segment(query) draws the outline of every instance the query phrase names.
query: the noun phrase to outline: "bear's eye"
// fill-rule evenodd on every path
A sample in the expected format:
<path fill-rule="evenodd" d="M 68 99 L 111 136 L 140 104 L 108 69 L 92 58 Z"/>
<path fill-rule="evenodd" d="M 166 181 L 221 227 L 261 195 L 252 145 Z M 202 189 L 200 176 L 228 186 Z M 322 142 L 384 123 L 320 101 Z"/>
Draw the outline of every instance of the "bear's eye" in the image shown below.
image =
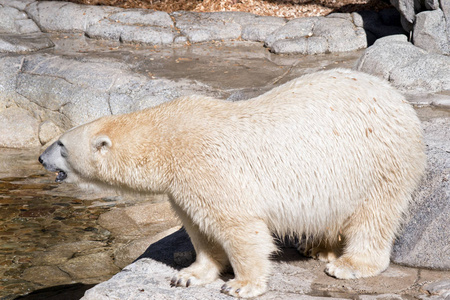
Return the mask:
<path fill-rule="evenodd" d="M 61 141 L 57 141 L 57 144 L 60 148 L 60 152 L 62 157 L 67 157 L 68 155 L 67 150 L 63 143 Z"/>

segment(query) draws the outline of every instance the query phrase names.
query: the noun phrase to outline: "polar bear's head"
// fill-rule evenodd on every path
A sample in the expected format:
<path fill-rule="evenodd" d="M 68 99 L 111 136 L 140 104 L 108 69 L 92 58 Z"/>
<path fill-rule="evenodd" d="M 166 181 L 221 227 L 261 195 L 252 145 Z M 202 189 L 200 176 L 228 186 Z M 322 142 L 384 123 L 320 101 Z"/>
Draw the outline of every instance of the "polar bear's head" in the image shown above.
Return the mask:
<path fill-rule="evenodd" d="M 97 127 L 93 123 L 77 127 L 65 133 L 55 142 L 45 150 L 39 158 L 39 162 L 48 170 L 52 172 L 57 172 L 56 182 L 65 182 L 81 184 L 90 183 L 94 183 L 100 179 L 100 171 L 101 163 L 106 157 L 112 146 L 112 142 L 109 136 L 105 134 L 98 134 L 93 132 L 93 128 Z"/>
<path fill-rule="evenodd" d="M 166 191 L 170 178 L 167 166 L 169 152 L 166 138 L 161 136 L 155 128 L 151 118 L 146 114 L 142 116 L 137 114 L 104 117 L 90 123 L 77 127 L 66 132 L 54 143 L 45 150 L 39 158 L 39 162 L 48 170 L 57 173 L 56 181 L 74 183 L 84 188 L 93 188 L 103 190 L 113 190 L 123 192 L 162 192 Z"/>

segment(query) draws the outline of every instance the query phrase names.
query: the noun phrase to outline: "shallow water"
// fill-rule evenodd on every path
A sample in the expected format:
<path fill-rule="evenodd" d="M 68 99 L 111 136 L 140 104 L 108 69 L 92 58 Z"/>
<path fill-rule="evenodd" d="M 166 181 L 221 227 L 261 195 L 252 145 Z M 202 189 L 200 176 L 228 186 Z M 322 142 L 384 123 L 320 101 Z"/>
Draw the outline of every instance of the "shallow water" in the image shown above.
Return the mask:
<path fill-rule="evenodd" d="M 39 150 L 26 150 L 0 149 L 0 279 L 0 299 L 12 299 L 18 295 L 30 292 L 41 287 L 22 278 L 23 272 L 33 266 L 33 261 L 40 251 L 44 251 L 51 246 L 83 240 L 109 242 L 109 232 L 101 228 L 96 222 L 100 214 L 116 205 L 115 199 L 106 197 L 98 198 L 91 194 L 87 199 L 79 199 L 82 192 L 76 188 L 69 185 L 63 187 L 54 182 L 55 176 L 43 169 L 37 161 Z"/>

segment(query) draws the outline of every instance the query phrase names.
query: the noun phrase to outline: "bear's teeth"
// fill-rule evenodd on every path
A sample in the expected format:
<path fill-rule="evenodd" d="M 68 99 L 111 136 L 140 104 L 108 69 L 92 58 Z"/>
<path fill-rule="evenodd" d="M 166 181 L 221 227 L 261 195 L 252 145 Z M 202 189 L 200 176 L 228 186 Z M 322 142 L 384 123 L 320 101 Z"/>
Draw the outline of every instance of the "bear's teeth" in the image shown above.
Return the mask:
<path fill-rule="evenodd" d="M 65 178 L 66 180 L 67 175 L 64 171 L 59 171 L 58 173 L 55 181 L 58 182 L 62 182 Z"/>

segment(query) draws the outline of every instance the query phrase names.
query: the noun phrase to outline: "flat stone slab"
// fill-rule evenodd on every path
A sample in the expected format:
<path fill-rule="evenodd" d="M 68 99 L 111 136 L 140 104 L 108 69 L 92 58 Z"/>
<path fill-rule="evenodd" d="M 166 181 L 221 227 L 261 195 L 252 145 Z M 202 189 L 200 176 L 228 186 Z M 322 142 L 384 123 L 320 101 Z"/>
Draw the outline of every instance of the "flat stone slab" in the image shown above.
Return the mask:
<path fill-rule="evenodd" d="M 54 43 L 45 35 L 41 33 L 33 34 L 25 34 L 15 35 L 17 34 L 0 35 L 0 52 L 22 53 L 27 52 L 32 52 L 53 47 L 54 47 Z"/>
<path fill-rule="evenodd" d="M 328 276 L 324 273 L 325 263 L 301 256 L 296 250 L 288 246 L 281 249 L 283 254 L 273 260 L 273 271 L 269 281 L 269 291 L 258 298 L 266 300 L 281 299 L 356 299 L 396 299 L 410 299 L 411 290 L 409 295 L 403 295 L 404 291 L 410 289 L 416 284 L 418 277 L 418 270 L 391 264 L 387 270 L 377 277 L 353 280 L 339 280 Z M 225 273 L 220 279 L 201 287 L 177 288 L 170 287 L 170 280 L 179 269 L 188 265 L 192 262 L 193 258 L 177 263 L 177 257 L 193 251 L 192 247 L 185 232 L 180 230 L 152 244 L 138 260 L 107 281 L 99 284 L 85 293 L 83 300 L 104 299 L 230 299 L 230 297 L 220 293 L 220 287 L 234 275 Z M 439 284 L 429 287 L 434 291 L 445 292 L 446 284 Z M 416 290 L 414 295 L 418 296 L 421 292 Z"/>
<path fill-rule="evenodd" d="M 414 202 L 410 207 L 405 225 L 394 246 L 391 258 L 394 262 L 404 265 L 437 269 L 450 269 L 450 258 L 449 251 L 450 231 L 445 229 L 450 219 L 450 113 L 439 118 L 430 119 L 426 118 L 422 120 L 424 131 L 425 143 L 427 147 L 427 173 L 415 195 Z"/>

